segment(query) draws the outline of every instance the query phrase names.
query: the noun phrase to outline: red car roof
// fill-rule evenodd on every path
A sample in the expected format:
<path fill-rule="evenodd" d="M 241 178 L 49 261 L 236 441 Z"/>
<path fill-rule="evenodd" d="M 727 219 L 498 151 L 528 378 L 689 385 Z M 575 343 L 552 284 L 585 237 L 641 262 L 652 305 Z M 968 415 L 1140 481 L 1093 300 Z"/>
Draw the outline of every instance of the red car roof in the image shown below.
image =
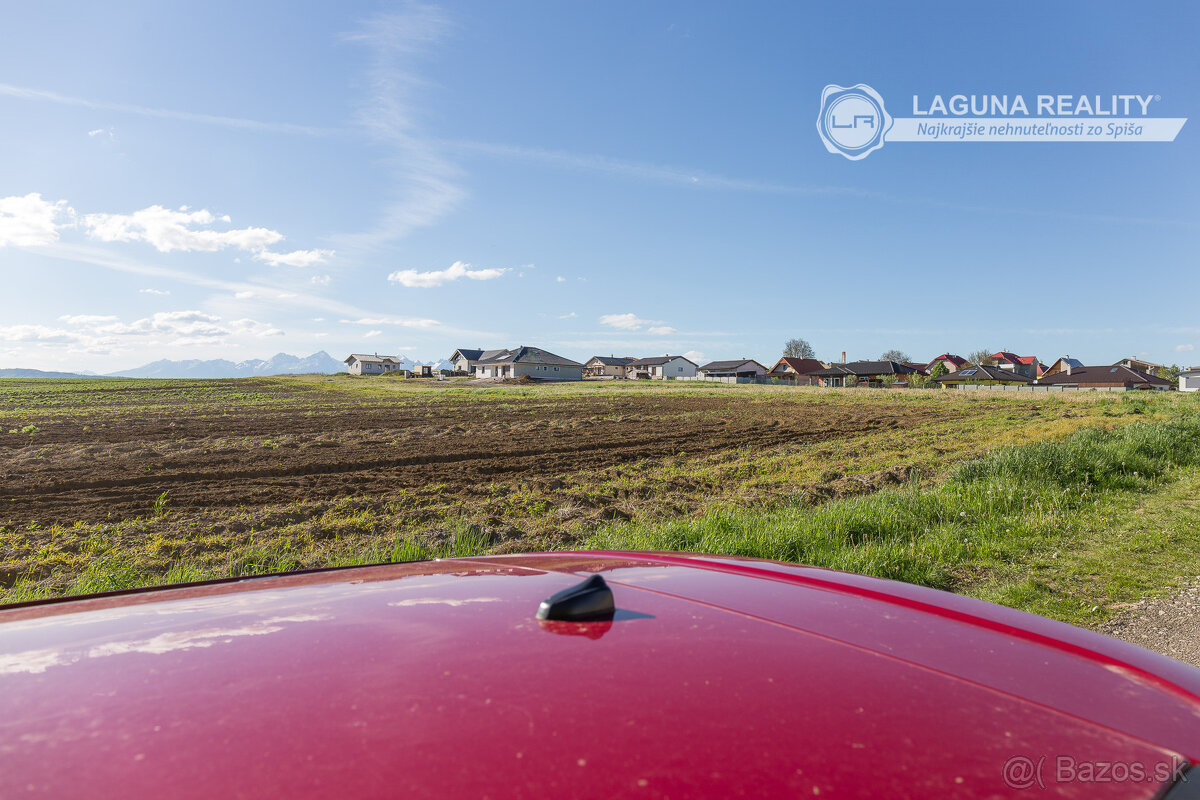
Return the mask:
<path fill-rule="evenodd" d="M 57 797 L 569 797 L 889 796 L 1024 797 L 1025 790 L 1005 783 L 1005 765 L 1015 758 L 1175 765 L 1200 759 L 1200 671 L 1080 629 L 949 594 L 854 575 L 768 562 L 667 554 L 561 553 L 399 564 L 272 577 L 0 609 L 0 771 L 6 786 Z M 534 619 L 540 601 L 596 572 L 606 577 L 618 610 L 604 622 L 550 622 Z M 1155 797 L 1165 781 L 1056 784 L 1050 768 L 1043 778 L 1065 797 Z"/>

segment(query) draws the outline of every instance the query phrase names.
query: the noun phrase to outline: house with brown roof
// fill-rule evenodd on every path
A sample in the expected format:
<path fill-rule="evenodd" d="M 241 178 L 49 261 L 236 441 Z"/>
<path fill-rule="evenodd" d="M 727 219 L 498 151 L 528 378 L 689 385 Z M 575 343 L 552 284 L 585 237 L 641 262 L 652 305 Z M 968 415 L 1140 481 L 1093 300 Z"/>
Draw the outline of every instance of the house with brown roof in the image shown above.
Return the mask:
<path fill-rule="evenodd" d="M 1165 379 L 1143 373 L 1118 364 L 1111 366 L 1087 366 L 1075 368 L 1039 379 L 1038 385 L 1059 386 L 1073 388 L 1114 389 L 1133 390 L 1142 389 L 1168 391 L 1175 388 L 1171 382 Z"/>
<path fill-rule="evenodd" d="M 1133 357 L 1118 360 L 1113 366 L 1119 366 L 1128 368 L 1140 373 L 1156 375 L 1160 369 L 1165 369 L 1164 365 Z"/>
<path fill-rule="evenodd" d="M 766 373 L 766 377 L 800 385 L 819 385 L 819 379 L 808 374 L 815 370 L 824 369 L 830 366 L 815 359 L 783 357 Z"/>
<path fill-rule="evenodd" d="M 819 378 L 821 386 L 832 387 L 865 387 L 878 388 L 906 382 L 906 376 L 914 374 L 918 371 L 902 363 L 890 361 L 862 361 L 831 364 L 828 368 L 812 371 L 809 375 Z"/>
<path fill-rule="evenodd" d="M 627 367 L 637 360 L 633 357 L 596 356 L 584 363 L 584 373 L 586 377 L 623 379 L 627 377 Z"/>

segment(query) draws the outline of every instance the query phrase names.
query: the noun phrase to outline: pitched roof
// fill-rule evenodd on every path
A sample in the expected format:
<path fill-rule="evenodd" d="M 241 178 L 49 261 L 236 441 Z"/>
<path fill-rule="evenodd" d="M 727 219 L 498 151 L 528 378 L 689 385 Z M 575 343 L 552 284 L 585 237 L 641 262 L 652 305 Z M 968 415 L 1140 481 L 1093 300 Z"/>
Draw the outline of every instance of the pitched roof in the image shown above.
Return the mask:
<path fill-rule="evenodd" d="M 675 359 L 682 359 L 694 365 L 694 362 L 684 356 L 665 355 L 638 359 L 632 362 L 629 366 L 656 366 L 665 364 Z"/>
<path fill-rule="evenodd" d="M 400 360 L 392 356 L 380 356 L 376 354 L 352 354 L 345 359 L 343 363 L 349 363 L 353 360 L 357 360 L 364 363 L 381 363 L 385 362 L 400 363 Z"/>
<path fill-rule="evenodd" d="M 815 370 L 808 374 L 823 376 L 836 376 L 850 374 L 858 376 L 866 376 L 890 374 L 911 374 L 917 371 L 911 367 L 895 361 L 857 361 L 847 363 L 831 365 L 828 369 Z"/>
<path fill-rule="evenodd" d="M 458 348 L 449 360 L 455 361 L 454 354 L 470 361 L 476 361 L 491 358 L 502 353 L 507 352 L 503 349 L 468 349 Z"/>
<path fill-rule="evenodd" d="M 959 371 L 936 377 L 932 380 L 939 382 L 963 382 L 991 380 L 1008 383 L 1018 383 L 1031 384 L 1033 380 L 1025 376 L 997 366 L 966 364 Z"/>
<path fill-rule="evenodd" d="M 583 365 L 539 348 L 533 347 L 521 346 L 510 350 L 495 351 L 497 355 L 480 359 L 479 364 L 502 364 L 517 363 L 540 364 L 560 366 L 582 367 Z"/>
<path fill-rule="evenodd" d="M 618 357 L 612 356 L 608 357 L 600 356 L 595 356 L 586 363 L 598 362 L 602 365 L 607 366 L 627 366 L 634 362 L 634 359 L 627 357 Z"/>
<path fill-rule="evenodd" d="M 1172 386 L 1171 382 L 1165 379 L 1139 372 L 1123 366 L 1116 365 L 1112 366 L 1086 366 L 1072 369 L 1071 373 L 1062 372 L 1040 379 L 1039 383 L 1043 385 L 1068 384 L 1101 384 L 1105 383 L 1146 384 L 1160 386 Z"/>
<path fill-rule="evenodd" d="M 927 371 L 933 368 L 939 362 L 948 361 L 954 364 L 956 368 L 961 368 L 967 363 L 966 359 L 955 354 L 944 353 L 930 360 L 924 367 Z"/>
<path fill-rule="evenodd" d="M 1020 356 L 1008 351 L 999 351 L 990 357 L 994 359 L 1002 359 L 1014 364 L 1030 365 L 1038 362 L 1037 356 Z"/>
<path fill-rule="evenodd" d="M 771 368 L 770 372 L 774 372 L 778 371 L 782 372 L 787 370 L 779 370 L 780 365 L 784 365 L 791 368 L 791 370 L 798 374 L 807 374 L 815 370 L 823 369 L 825 365 L 821 362 L 815 359 L 807 358 L 801 358 L 783 357 Z"/>
<path fill-rule="evenodd" d="M 765 370 L 765 367 L 752 359 L 741 359 L 735 360 L 712 361 L 698 368 L 707 372 L 712 371 L 729 371 L 746 364 L 754 364 Z"/>

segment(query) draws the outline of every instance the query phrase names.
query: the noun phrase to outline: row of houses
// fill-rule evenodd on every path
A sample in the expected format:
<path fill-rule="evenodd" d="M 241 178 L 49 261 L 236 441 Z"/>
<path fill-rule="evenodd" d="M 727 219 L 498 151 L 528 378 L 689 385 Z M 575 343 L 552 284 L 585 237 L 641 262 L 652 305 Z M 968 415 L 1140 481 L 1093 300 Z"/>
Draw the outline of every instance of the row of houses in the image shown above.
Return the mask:
<path fill-rule="evenodd" d="M 1111 365 L 1087 365 L 1066 355 L 1047 366 L 1035 356 L 1023 356 L 1001 350 L 977 365 L 956 354 L 943 353 L 927 362 L 901 362 L 892 360 L 854 361 L 824 362 L 814 359 L 782 357 L 769 368 L 752 358 L 712 361 L 701 365 L 682 355 L 666 355 L 641 358 L 630 356 L 595 356 L 582 364 L 537 347 L 522 346 L 510 349 L 456 349 L 448 360 L 429 365 L 417 364 L 398 357 L 354 354 L 345 359 L 351 374 L 369 375 L 393 372 L 422 377 L 471 376 L 490 379 L 526 378 L 549 381 L 575 381 L 589 379 L 703 380 L 712 379 L 774 382 L 835 388 L 854 387 L 902 387 L 933 382 L 950 387 L 969 385 L 1030 385 L 1087 388 L 1172 390 L 1174 384 L 1156 374 L 1162 366 L 1130 357 Z M 1186 391 L 1200 390 L 1200 367 L 1181 372 L 1178 389 Z"/>

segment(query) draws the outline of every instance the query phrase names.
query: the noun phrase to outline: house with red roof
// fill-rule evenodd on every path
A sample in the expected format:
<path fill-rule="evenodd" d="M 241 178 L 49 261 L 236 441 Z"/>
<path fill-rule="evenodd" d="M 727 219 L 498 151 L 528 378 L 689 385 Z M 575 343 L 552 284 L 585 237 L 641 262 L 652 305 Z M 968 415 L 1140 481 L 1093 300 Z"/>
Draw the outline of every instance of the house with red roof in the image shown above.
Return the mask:
<path fill-rule="evenodd" d="M 924 373 L 929 374 L 936 365 L 940 362 L 949 373 L 953 373 L 962 369 L 967 363 L 966 359 L 955 354 L 944 353 L 930 360 L 924 367 Z"/>
<path fill-rule="evenodd" d="M 1030 378 L 1037 378 L 1043 374 L 1045 368 L 1036 356 L 1020 356 L 1008 351 L 1000 351 L 990 356 L 990 360 L 994 361 L 996 366 Z"/>

